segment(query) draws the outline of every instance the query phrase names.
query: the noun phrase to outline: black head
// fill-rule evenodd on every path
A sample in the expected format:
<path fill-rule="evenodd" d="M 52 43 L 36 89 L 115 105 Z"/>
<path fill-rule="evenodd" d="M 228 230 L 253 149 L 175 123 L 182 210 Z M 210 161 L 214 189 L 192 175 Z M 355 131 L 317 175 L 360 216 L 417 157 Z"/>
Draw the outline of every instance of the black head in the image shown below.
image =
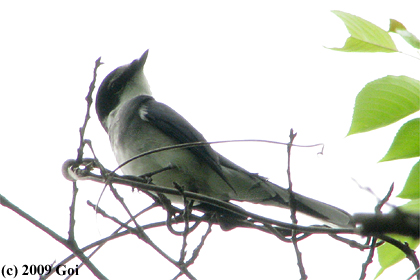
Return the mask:
<path fill-rule="evenodd" d="M 139 75 L 141 74 L 148 55 L 148 50 L 146 50 L 140 58 L 133 61 L 129 64 L 121 66 L 117 68 L 107 75 L 101 84 L 98 90 L 96 98 L 96 111 L 99 119 L 103 126 L 105 118 L 110 114 L 110 112 L 116 108 L 120 102 L 120 99 L 128 83 L 132 80 L 135 75 Z"/>

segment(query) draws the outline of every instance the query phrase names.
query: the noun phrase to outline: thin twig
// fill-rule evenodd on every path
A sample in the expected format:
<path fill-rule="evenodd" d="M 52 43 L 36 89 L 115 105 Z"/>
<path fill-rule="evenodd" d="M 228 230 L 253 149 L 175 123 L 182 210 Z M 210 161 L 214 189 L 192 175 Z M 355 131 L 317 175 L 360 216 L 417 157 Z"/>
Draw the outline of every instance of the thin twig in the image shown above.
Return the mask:
<path fill-rule="evenodd" d="M 84 139 L 85 132 L 87 125 L 88 122 L 90 118 L 90 109 L 93 102 L 93 101 L 92 97 L 95 86 L 97 74 L 97 70 L 102 63 L 101 62 L 101 57 L 100 57 L 95 61 L 95 65 L 93 73 L 93 79 L 89 87 L 89 90 L 87 95 L 85 99 L 87 103 L 87 108 L 84 122 L 82 126 L 79 130 L 80 136 L 80 140 L 79 147 L 77 150 L 77 161 L 80 163 L 83 157 L 83 149 L 85 144 Z"/>
<path fill-rule="evenodd" d="M 132 233 L 128 230 L 127 230 L 121 233 L 118 232 L 125 227 L 121 226 L 120 225 L 117 229 L 106 238 L 97 241 L 93 243 L 82 248 L 81 249 L 82 252 L 86 252 L 86 251 L 96 247 L 88 256 L 89 259 L 94 255 L 109 241 L 126 235 Z M 156 204 L 152 204 L 141 211 L 134 216 L 137 217 L 158 206 Z M 60 262 L 58 263 L 61 264 L 65 264 L 72 260 L 75 256 L 72 254 Z M 93 207 L 96 212 L 97 206 L 88 201 L 87 204 L 92 207 Z M 99 208 L 102 213 L 108 218 L 110 218 L 110 216 L 106 214 L 103 210 Z M 77 266 L 80 268 L 84 265 L 81 263 Z M 70 275 L 64 279 L 68 279 L 74 275 Z M 52 268 L 52 272 L 53 271 L 55 270 L 56 266 Z M 127 224 L 132 220 L 129 220 L 125 223 Z M 53 274 L 49 274 L 47 278 Z"/>
<path fill-rule="evenodd" d="M 178 149 L 189 148 L 199 146 L 207 146 L 213 144 L 233 143 L 240 142 L 254 142 L 274 144 L 285 145 L 289 146 L 289 143 L 286 143 L 275 141 L 256 139 L 246 139 L 242 140 L 231 140 L 215 141 L 209 142 L 205 141 L 185 143 L 181 144 L 172 145 L 155 149 L 145 152 L 133 157 L 121 164 L 115 169 L 110 173 L 115 173 L 115 172 L 131 162 L 142 157 L 156 153 L 162 152 L 162 151 Z M 304 145 L 290 144 L 291 146 L 308 148 L 313 147 L 322 146 L 325 144 L 320 143 L 318 144 L 308 145 Z"/>
<path fill-rule="evenodd" d="M 43 231 L 57 241 L 67 247 L 67 240 L 59 235 L 49 228 L 31 216 L 11 202 L 3 196 L 0 193 L 0 204 L 5 207 L 8 208 L 14 212 L 34 225 Z"/>
<path fill-rule="evenodd" d="M 420 268 L 417 268 L 412 275 L 411 274 L 407 280 L 410 280 L 416 276 L 419 276 L 420 274 Z"/>
<path fill-rule="evenodd" d="M 310 226 L 303 226 L 287 223 L 264 217 L 248 211 L 231 203 L 194 192 L 184 191 L 184 195 L 188 198 L 193 200 L 207 203 L 213 205 L 244 218 L 248 217 L 262 224 L 271 224 L 281 228 L 290 230 L 294 229 L 300 232 L 336 234 L 340 233 L 343 234 L 352 234 L 356 233 L 356 230 L 351 228 L 334 228 Z M 106 181 L 127 186 L 141 190 L 152 191 L 152 192 L 168 194 L 179 195 L 179 193 L 176 189 L 149 184 L 145 184 L 139 179 L 132 176 L 120 176 L 115 174 L 110 178 L 105 178 L 102 176 L 90 172 L 79 179 L 88 180 L 104 183 Z"/>
<path fill-rule="evenodd" d="M 290 140 L 287 146 L 288 162 L 287 174 L 288 178 L 288 182 L 289 186 L 288 185 L 289 199 L 289 205 L 291 216 L 292 224 L 297 225 L 298 221 L 296 217 L 296 202 L 293 190 L 293 184 L 291 178 L 291 150 L 292 144 L 297 134 L 293 132 L 291 128 L 289 136 Z M 301 277 L 301 280 L 304 280 L 308 278 L 305 271 L 302 258 L 302 254 L 299 249 L 298 246 L 296 234 L 296 230 L 292 229 L 292 241 L 295 251 L 298 265 Z"/>
<path fill-rule="evenodd" d="M 89 269 L 97 278 L 102 279 L 107 279 L 84 255 L 82 251 L 73 245 L 76 244 L 71 243 L 67 240 L 56 233 L 55 232 L 38 221 L 5 198 L 4 196 L 0 195 L 0 204 L 10 209 L 43 231 L 74 253 L 80 260 L 86 264 Z"/>
<path fill-rule="evenodd" d="M 75 240 L 74 231 L 76 221 L 75 220 L 75 212 L 76 198 L 78 190 L 76 182 L 74 180 L 73 185 L 73 191 L 72 200 L 70 208 L 70 221 L 68 235 L 68 240 Z"/>
<path fill-rule="evenodd" d="M 420 267 L 419 261 L 413 249 L 411 249 L 407 243 L 403 244 L 403 243 L 397 240 L 386 235 L 378 235 L 377 237 L 391 244 L 396 247 L 403 252 L 406 256 L 413 264 L 416 270 Z M 418 274 L 416 279 L 420 279 L 420 274 Z"/>
<path fill-rule="evenodd" d="M 120 203 L 123 207 L 135 225 L 137 230 L 133 232 L 135 232 L 137 237 L 142 240 L 147 244 L 150 246 L 157 252 L 168 261 L 177 267 L 186 275 L 191 279 L 195 279 L 192 275 L 187 269 L 187 268 L 181 265 L 167 254 L 159 247 L 154 243 L 146 233 L 143 228 L 139 225 L 134 217 L 131 213 L 127 206 L 124 202 L 124 199 L 118 194 L 117 190 L 113 187 L 112 183 L 108 185 L 115 197 Z"/>
<path fill-rule="evenodd" d="M 375 252 L 376 244 L 378 239 L 377 237 L 373 237 L 371 241 L 369 253 L 366 260 L 362 265 L 361 275 L 359 279 L 362 280 L 366 278 L 367 274 L 366 274 L 368 266 L 373 262 L 373 257 Z M 375 208 L 375 214 L 377 215 L 381 214 L 381 209 L 383 206 L 389 199 L 391 195 L 394 188 L 394 184 L 392 184 L 388 192 L 384 198 L 378 202 Z"/>
<path fill-rule="evenodd" d="M 373 262 L 374 252 L 375 254 L 376 243 L 378 239 L 375 237 L 374 236 L 371 240 L 370 250 L 365 262 L 362 265 L 362 269 L 361 274 L 359 280 L 362 280 L 366 278 L 367 274 L 366 274 L 368 266 Z"/>
<path fill-rule="evenodd" d="M 184 265 L 185 261 L 187 244 L 187 238 L 190 232 L 189 224 L 189 220 L 190 212 L 193 201 L 189 201 L 183 194 L 184 190 L 182 186 L 180 186 L 176 183 L 174 183 L 175 188 L 177 188 L 182 196 L 183 196 L 184 207 L 183 216 L 182 214 L 184 221 L 184 230 L 182 234 L 182 239 L 183 239 L 181 248 L 180 253 L 180 257 L 179 261 L 178 261 L 180 265 Z"/>
<path fill-rule="evenodd" d="M 356 248 L 360 250 L 360 251 L 364 251 L 365 249 L 369 249 L 370 247 L 369 245 L 361 244 L 354 240 L 349 239 L 345 238 L 342 237 L 334 234 L 329 234 L 330 237 L 346 244 L 353 248 Z"/>
<path fill-rule="evenodd" d="M 279 230 L 280 229 L 274 227 L 269 224 L 264 224 L 264 227 L 260 228 L 259 229 L 265 232 L 271 233 L 282 241 L 287 243 L 291 243 L 294 241 L 290 238 L 287 238 L 283 233 L 283 232 Z M 311 233 L 305 233 L 297 232 L 292 230 L 287 233 L 289 235 L 293 235 L 294 232 L 295 236 L 296 241 L 300 241 L 312 235 Z M 300 236 L 299 237 L 296 235 L 300 234 Z"/>

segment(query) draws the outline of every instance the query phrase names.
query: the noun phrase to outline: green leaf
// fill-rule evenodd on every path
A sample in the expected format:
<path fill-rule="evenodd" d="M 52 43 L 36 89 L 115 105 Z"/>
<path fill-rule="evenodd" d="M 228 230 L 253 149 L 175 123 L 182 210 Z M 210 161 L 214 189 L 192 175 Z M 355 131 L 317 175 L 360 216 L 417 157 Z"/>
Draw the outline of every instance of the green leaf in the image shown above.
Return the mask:
<path fill-rule="evenodd" d="M 344 47 L 340 48 L 328 48 L 332 50 L 351 52 L 385 52 L 389 53 L 398 51 L 390 35 L 384 30 L 368 21 L 356 16 L 340 11 L 334 10 L 336 11 L 331 11 L 335 14 L 345 23 L 347 29 L 351 36 L 347 40 Z"/>
<path fill-rule="evenodd" d="M 400 128 L 395 137 L 392 144 L 387 153 L 380 161 L 381 162 L 399 159 L 409 158 L 416 157 L 420 156 L 420 118 L 416 118 L 407 122 Z"/>
<path fill-rule="evenodd" d="M 417 214 L 415 213 L 420 213 L 420 199 L 414 199 L 403 205 L 398 207 L 401 210 L 407 213 L 412 213 Z"/>
<path fill-rule="evenodd" d="M 356 99 L 352 122 L 348 135 L 369 131 L 391 124 L 419 110 L 420 108 L 420 82 L 407 76 L 387 76 L 368 83 L 360 92 Z"/>
<path fill-rule="evenodd" d="M 377 248 L 378 256 L 378 260 L 381 266 L 381 268 L 376 275 L 375 279 L 382 274 L 384 270 L 388 268 L 397 263 L 406 257 L 404 253 L 394 246 L 386 242 L 385 244 Z M 402 242 L 403 243 L 407 242 L 411 249 L 415 249 L 419 244 L 419 240 L 407 237 L 396 235 L 389 235 L 392 237 Z"/>
<path fill-rule="evenodd" d="M 393 19 L 390 19 L 390 24 L 388 33 L 389 32 L 393 32 L 398 34 L 407 42 L 412 46 L 415 48 L 420 49 L 420 41 L 416 36 L 409 32 L 403 24 Z"/>
<path fill-rule="evenodd" d="M 420 159 L 413 167 L 408 177 L 404 187 L 400 194 L 397 195 L 397 197 L 405 199 L 419 199 L 420 197 L 420 180 L 419 176 L 420 170 Z"/>

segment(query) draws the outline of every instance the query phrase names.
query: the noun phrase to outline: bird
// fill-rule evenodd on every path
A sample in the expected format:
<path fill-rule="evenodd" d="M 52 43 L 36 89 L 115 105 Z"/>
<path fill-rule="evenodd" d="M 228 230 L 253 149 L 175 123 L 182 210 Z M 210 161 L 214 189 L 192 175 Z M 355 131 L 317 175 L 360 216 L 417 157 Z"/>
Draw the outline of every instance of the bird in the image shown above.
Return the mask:
<path fill-rule="evenodd" d="M 111 146 L 117 161 L 120 165 L 138 155 L 156 149 L 181 144 L 200 142 L 206 142 L 205 137 L 183 117 L 170 107 L 154 99 L 144 72 L 144 67 L 150 50 L 146 50 L 140 58 L 117 68 L 108 74 L 102 82 L 97 93 L 95 105 L 98 118 L 109 137 Z M 122 171 L 125 175 L 138 176 L 153 173 L 152 182 L 157 185 L 167 187 L 174 187 L 174 182 L 188 191 L 194 192 L 224 201 L 242 201 L 285 208 L 289 208 L 290 194 L 288 190 L 273 183 L 256 173 L 252 173 L 239 166 L 217 152 L 209 145 L 203 145 L 179 149 L 170 149 L 146 155 L 136 159 L 123 166 Z M 297 211 L 338 227 L 352 227 L 352 216 L 347 212 L 336 207 L 294 192 Z M 174 202 L 182 203 L 182 196 L 170 195 L 169 199 Z"/>

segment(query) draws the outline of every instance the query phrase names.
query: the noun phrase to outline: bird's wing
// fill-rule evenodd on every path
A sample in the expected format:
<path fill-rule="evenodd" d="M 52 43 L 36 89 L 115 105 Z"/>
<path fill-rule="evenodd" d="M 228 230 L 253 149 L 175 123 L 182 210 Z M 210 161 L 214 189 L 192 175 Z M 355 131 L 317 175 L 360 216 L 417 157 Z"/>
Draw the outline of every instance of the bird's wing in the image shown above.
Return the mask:
<path fill-rule="evenodd" d="M 155 101 L 153 97 L 141 95 L 135 98 L 134 102 L 139 102 L 139 113 L 141 118 L 147 121 L 158 129 L 163 133 L 172 138 L 180 144 L 199 142 L 206 142 L 206 140 L 201 133 L 196 130 L 189 122 L 174 110 L 165 104 Z M 214 151 L 209 145 L 201 145 L 188 148 L 199 160 L 206 163 L 233 189 L 223 172 L 219 163 L 219 154 Z"/>

